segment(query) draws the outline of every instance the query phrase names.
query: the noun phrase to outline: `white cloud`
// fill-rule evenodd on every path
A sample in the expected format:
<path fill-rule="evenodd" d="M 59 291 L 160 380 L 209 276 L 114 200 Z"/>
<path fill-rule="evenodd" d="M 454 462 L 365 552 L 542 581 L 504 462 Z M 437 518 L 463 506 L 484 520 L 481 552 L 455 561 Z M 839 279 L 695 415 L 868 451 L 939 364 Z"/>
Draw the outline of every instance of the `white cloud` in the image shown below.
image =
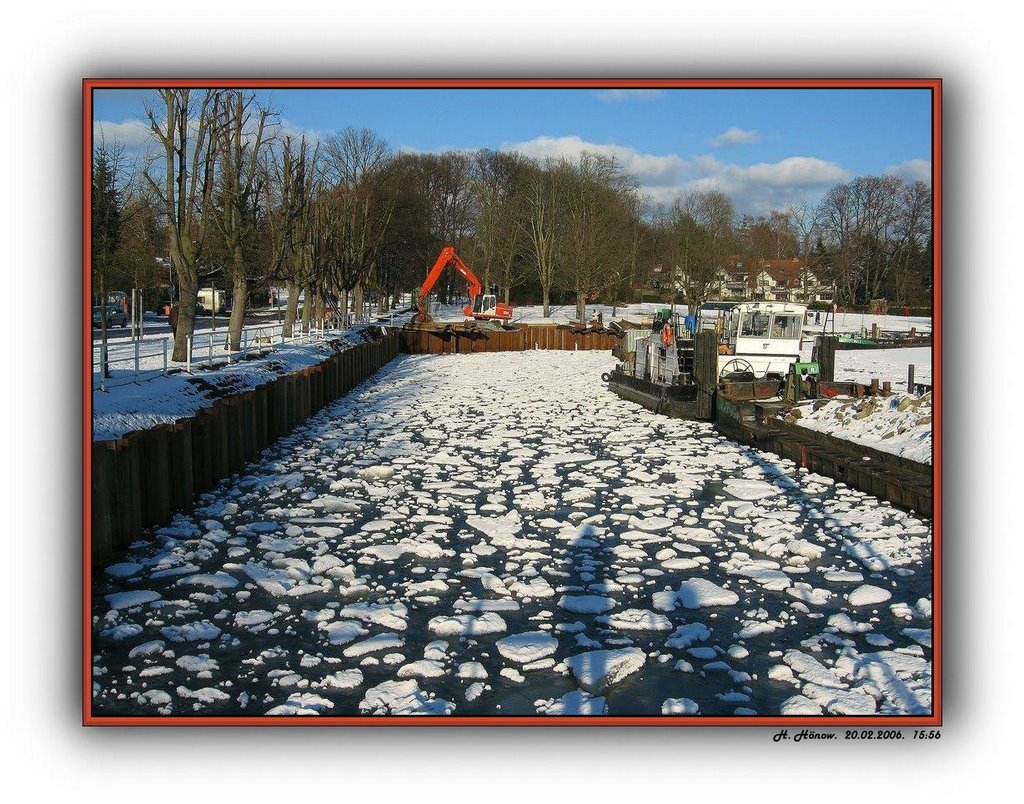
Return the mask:
<path fill-rule="evenodd" d="M 720 162 L 711 156 L 701 156 L 693 161 L 697 176 L 681 186 L 681 192 L 693 190 L 719 190 L 730 196 L 734 201 L 737 211 L 763 214 L 773 209 L 780 209 L 791 203 L 816 203 L 828 188 L 849 179 L 849 172 L 835 163 L 811 157 L 797 156 L 770 163 L 760 163 L 748 166 Z"/>
<path fill-rule="evenodd" d="M 595 97 L 604 102 L 621 102 L 634 99 L 641 100 L 647 100 L 659 97 L 663 94 L 661 89 L 608 89 L 594 92 Z"/>
<path fill-rule="evenodd" d="M 514 150 L 535 158 L 576 157 L 585 150 L 615 157 L 626 172 L 635 177 L 640 184 L 642 192 L 661 203 L 669 203 L 689 191 L 719 190 L 731 196 L 739 213 L 763 214 L 791 203 L 816 202 L 830 186 L 850 179 L 848 171 L 836 163 L 806 156 L 794 156 L 772 163 L 761 163 L 747 166 L 721 161 L 709 154 L 686 159 L 676 154 L 658 155 L 640 152 L 631 147 L 609 144 L 590 143 L 577 136 L 549 137 L 542 136 L 529 141 L 501 146 L 506 150 Z"/>
<path fill-rule="evenodd" d="M 503 145 L 501 150 L 514 150 L 536 159 L 575 157 L 585 151 L 592 152 L 615 158 L 627 173 L 637 178 L 642 184 L 669 185 L 676 183 L 684 164 L 683 160 L 675 155 L 660 156 L 642 153 L 628 146 L 590 143 L 577 136 L 551 137 L 542 136 L 525 142 Z"/>
<path fill-rule="evenodd" d="M 922 181 L 930 185 L 932 177 L 932 165 L 930 160 L 920 159 L 911 159 L 895 165 L 889 166 L 885 171 L 886 175 L 893 175 L 898 176 L 908 182 Z"/>
<path fill-rule="evenodd" d="M 738 144 L 755 143 L 760 141 L 761 137 L 758 131 L 754 130 L 748 130 L 733 126 L 710 140 L 710 144 L 714 147 L 721 147 Z"/>
<path fill-rule="evenodd" d="M 136 119 L 130 119 L 119 123 L 103 120 L 93 122 L 93 139 L 96 144 L 103 140 L 110 144 L 116 141 L 124 146 L 129 153 L 141 155 L 156 148 L 157 142 L 147 121 Z M 310 147 L 315 148 L 323 138 L 319 132 L 309 129 L 304 129 L 283 116 L 271 122 L 272 130 L 280 139 L 290 135 L 296 142 L 301 135 L 305 135 Z M 245 128 L 244 136 L 251 141 L 255 139 L 256 127 L 256 116 L 251 114 Z M 189 121 L 190 136 L 194 137 L 197 133 L 198 119 L 192 117 Z"/>
<path fill-rule="evenodd" d="M 151 134 L 148 124 L 140 120 L 126 120 L 120 123 L 109 121 L 94 121 L 93 128 L 93 137 L 95 144 L 104 141 L 108 144 L 117 142 L 128 148 L 146 147 L 151 141 Z"/>

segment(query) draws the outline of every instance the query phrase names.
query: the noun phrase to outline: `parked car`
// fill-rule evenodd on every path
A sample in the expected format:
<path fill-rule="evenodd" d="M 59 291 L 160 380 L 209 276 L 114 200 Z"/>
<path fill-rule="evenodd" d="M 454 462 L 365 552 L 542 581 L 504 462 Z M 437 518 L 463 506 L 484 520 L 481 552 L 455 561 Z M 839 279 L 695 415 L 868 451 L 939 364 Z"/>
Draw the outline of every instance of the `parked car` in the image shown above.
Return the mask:
<path fill-rule="evenodd" d="M 106 326 L 109 328 L 115 325 L 119 326 L 123 328 L 127 326 L 128 320 L 128 315 L 121 308 L 118 304 L 109 304 L 102 306 L 94 306 L 92 314 L 92 327 L 101 327 L 105 310 Z"/>

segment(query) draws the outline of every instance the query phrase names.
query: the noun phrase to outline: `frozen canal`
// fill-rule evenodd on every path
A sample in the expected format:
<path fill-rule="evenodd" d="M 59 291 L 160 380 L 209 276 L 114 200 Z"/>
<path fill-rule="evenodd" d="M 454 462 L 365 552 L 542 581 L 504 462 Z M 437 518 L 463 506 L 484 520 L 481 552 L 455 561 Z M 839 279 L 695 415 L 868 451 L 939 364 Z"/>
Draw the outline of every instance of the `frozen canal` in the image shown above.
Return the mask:
<path fill-rule="evenodd" d="M 931 524 L 856 491 L 719 437 L 710 426 L 662 418 L 614 396 L 599 379 L 615 362 L 606 352 L 529 352 L 520 354 L 401 357 L 353 394 L 325 410 L 201 500 L 198 507 L 97 571 L 94 579 L 93 682 L 95 715 L 449 715 L 630 715 L 927 714 L 931 707 Z"/>

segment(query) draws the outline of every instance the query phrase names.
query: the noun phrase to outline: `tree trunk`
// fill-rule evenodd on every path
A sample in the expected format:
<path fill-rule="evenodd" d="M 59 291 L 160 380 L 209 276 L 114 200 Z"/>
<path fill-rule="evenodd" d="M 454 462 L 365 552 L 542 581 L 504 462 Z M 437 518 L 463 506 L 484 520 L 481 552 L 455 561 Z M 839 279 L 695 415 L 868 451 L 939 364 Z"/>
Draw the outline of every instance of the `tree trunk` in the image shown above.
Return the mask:
<path fill-rule="evenodd" d="M 308 286 L 304 289 L 303 296 L 303 302 L 301 324 L 301 331 L 308 334 L 312 310 L 313 290 Z"/>
<path fill-rule="evenodd" d="M 550 317 L 550 287 L 543 287 L 543 317 L 546 318 Z"/>
<path fill-rule="evenodd" d="M 586 296 L 581 292 L 577 290 L 576 319 L 582 323 L 585 323 L 586 307 Z"/>
<path fill-rule="evenodd" d="M 354 320 L 357 323 L 363 323 L 364 319 L 364 292 L 361 282 L 356 284 L 353 290 Z"/>
<path fill-rule="evenodd" d="M 287 284 L 288 295 L 286 305 L 283 332 L 284 337 L 288 338 L 292 337 L 293 326 L 297 316 L 298 304 L 298 299 L 300 288 L 298 283 L 289 281 Z"/>
<path fill-rule="evenodd" d="M 509 305 L 510 291 L 510 287 L 505 285 L 503 294 L 504 298 L 504 303 Z"/>
<path fill-rule="evenodd" d="M 179 282 L 178 315 L 174 340 L 172 359 L 177 362 L 185 362 L 188 357 L 189 339 L 194 332 L 196 303 L 198 292 L 198 277 L 194 275 L 183 276 L 180 272 L 177 277 Z"/>
<path fill-rule="evenodd" d="M 324 321 L 324 301 L 323 294 L 318 292 L 315 296 L 314 301 L 313 313 L 315 325 L 317 328 L 321 327 Z"/>
<path fill-rule="evenodd" d="M 340 294 L 339 309 L 342 321 L 342 328 L 347 328 L 348 324 L 349 291 L 346 289 L 342 289 Z"/>
<path fill-rule="evenodd" d="M 233 280 L 232 289 L 232 307 L 229 322 L 229 343 L 231 351 L 236 351 L 240 349 L 241 333 L 244 319 L 247 297 L 247 281 L 243 273 L 237 272 Z M 214 299 L 214 307 L 216 307 L 216 299 Z"/>

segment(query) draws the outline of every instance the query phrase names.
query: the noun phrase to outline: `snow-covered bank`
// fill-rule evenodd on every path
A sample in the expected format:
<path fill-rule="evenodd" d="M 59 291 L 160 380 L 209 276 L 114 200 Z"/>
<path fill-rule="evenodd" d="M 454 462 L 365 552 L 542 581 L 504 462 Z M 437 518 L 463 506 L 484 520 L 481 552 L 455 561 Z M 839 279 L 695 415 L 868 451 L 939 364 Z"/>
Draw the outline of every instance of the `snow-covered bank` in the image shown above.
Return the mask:
<path fill-rule="evenodd" d="M 223 365 L 213 370 L 197 370 L 194 375 L 180 373 L 156 377 L 137 384 L 130 383 L 112 387 L 106 391 L 94 391 L 92 395 L 93 441 L 99 441 L 121 437 L 126 433 L 176 421 L 193 415 L 224 395 L 248 391 L 286 374 L 318 364 L 337 352 L 363 342 L 354 329 L 343 333 L 334 333 L 328 341 L 281 345 L 265 356 Z"/>
<path fill-rule="evenodd" d="M 908 366 L 915 365 L 915 382 L 927 385 L 932 385 L 932 347 L 912 347 L 910 348 L 855 350 L 837 350 L 835 354 L 835 380 L 840 381 L 850 381 L 868 385 L 875 377 L 881 382 L 890 381 L 894 390 L 907 390 Z"/>
<path fill-rule="evenodd" d="M 631 715 L 923 714 L 931 710 L 931 532 L 927 522 L 791 463 L 725 440 L 707 424 L 666 419 L 616 397 L 598 379 L 615 361 L 600 351 L 503 354 L 500 372 L 488 354 L 399 357 L 354 392 L 312 418 L 165 528 L 158 528 L 96 575 L 93 611 L 94 703 L 96 714 L 160 714 L 320 716 L 392 714 Z"/>
<path fill-rule="evenodd" d="M 897 393 L 887 397 L 867 397 L 860 399 L 842 397 L 826 401 L 805 402 L 793 408 L 785 418 L 793 424 L 922 463 L 932 464 L 932 394 L 928 393 L 920 397 L 904 393 Z"/>

